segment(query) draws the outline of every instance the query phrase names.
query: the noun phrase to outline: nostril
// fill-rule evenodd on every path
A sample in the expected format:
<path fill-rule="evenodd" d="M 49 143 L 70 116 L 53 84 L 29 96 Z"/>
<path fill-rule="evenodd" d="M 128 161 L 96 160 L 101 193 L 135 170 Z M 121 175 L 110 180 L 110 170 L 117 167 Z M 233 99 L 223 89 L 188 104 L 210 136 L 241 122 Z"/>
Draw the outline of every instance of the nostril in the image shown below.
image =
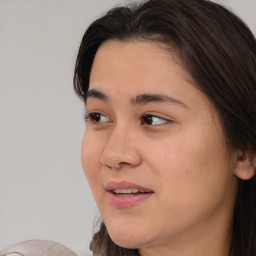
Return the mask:
<path fill-rule="evenodd" d="M 131 164 L 126 162 L 120 162 L 119 165 L 122 166 L 131 166 Z"/>
<path fill-rule="evenodd" d="M 23 256 L 25 255 L 15 252 L 16 253 L 13 252 L 11 253 L 6 254 L 3 256 Z"/>
<path fill-rule="evenodd" d="M 105 165 L 110 169 L 119 169 L 123 167 L 127 167 L 131 166 L 131 164 L 126 162 L 120 162 L 119 164 L 113 165 L 112 166 L 107 164 Z"/>

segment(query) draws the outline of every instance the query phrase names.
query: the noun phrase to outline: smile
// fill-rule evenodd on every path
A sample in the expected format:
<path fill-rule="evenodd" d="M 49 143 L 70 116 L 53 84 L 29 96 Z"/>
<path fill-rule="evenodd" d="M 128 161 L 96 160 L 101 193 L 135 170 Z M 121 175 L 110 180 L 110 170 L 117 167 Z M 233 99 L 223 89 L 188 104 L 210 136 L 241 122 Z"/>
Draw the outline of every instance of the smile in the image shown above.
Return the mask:
<path fill-rule="evenodd" d="M 140 194 L 144 194 L 148 192 L 146 192 L 141 190 L 135 189 L 116 189 L 111 191 L 113 192 L 113 193 L 118 196 L 131 196 Z"/>
<path fill-rule="evenodd" d="M 151 190 L 132 183 L 126 181 L 118 182 L 117 182 L 112 181 L 107 183 L 106 188 L 109 199 L 110 204 L 115 207 L 118 208 L 128 208 L 132 207 L 149 198 L 154 192 Z"/>

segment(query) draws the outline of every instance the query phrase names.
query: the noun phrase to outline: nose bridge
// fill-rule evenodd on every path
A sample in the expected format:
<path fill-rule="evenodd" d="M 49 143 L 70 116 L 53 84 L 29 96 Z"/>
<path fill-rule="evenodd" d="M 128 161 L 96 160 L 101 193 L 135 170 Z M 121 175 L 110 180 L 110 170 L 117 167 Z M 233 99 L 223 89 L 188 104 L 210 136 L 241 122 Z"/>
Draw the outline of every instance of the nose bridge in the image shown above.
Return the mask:
<path fill-rule="evenodd" d="M 130 146 L 131 148 L 131 140 L 129 145 L 127 142 L 129 135 L 129 129 L 127 126 L 123 125 L 116 125 L 111 132 L 109 136 L 105 147 L 105 151 L 109 150 L 114 152 L 116 151 L 120 152 L 124 152 Z"/>
<path fill-rule="evenodd" d="M 115 125 L 111 131 L 105 145 L 105 147 L 101 156 L 101 162 L 106 165 L 112 168 L 120 168 L 122 165 L 137 166 L 141 161 L 136 142 L 134 131 L 127 123 L 121 123 Z"/>
<path fill-rule="evenodd" d="M 130 126 L 128 122 L 122 122 L 118 123 L 117 124 L 114 128 L 112 133 L 110 137 L 110 139 L 112 139 L 117 142 L 121 142 L 125 143 L 127 139 L 128 140 L 133 138 L 132 137 L 131 135 L 134 133 L 134 129 Z M 129 138 L 130 137 L 132 138 Z"/>

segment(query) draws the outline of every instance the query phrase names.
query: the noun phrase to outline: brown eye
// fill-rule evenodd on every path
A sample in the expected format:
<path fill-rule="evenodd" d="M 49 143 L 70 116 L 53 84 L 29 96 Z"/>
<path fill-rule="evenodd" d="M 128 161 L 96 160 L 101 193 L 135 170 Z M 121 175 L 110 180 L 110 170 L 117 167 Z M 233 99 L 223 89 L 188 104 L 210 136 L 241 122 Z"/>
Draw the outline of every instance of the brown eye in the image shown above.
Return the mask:
<path fill-rule="evenodd" d="M 92 121 L 96 123 L 101 123 L 108 122 L 111 120 L 108 117 L 100 113 L 96 112 L 93 112 L 89 114 L 86 118 L 87 121 L 91 120 Z"/>
<path fill-rule="evenodd" d="M 163 118 L 148 114 L 144 114 L 146 115 L 143 115 L 142 119 L 142 123 L 146 125 L 153 126 L 160 125 L 168 122 L 167 120 L 163 119 Z"/>
<path fill-rule="evenodd" d="M 97 113 L 92 113 L 89 115 L 92 120 L 96 122 L 100 122 L 101 118 L 101 114 Z"/>
<path fill-rule="evenodd" d="M 152 115 L 144 115 L 143 118 L 143 123 L 148 125 L 152 125 L 153 121 Z"/>

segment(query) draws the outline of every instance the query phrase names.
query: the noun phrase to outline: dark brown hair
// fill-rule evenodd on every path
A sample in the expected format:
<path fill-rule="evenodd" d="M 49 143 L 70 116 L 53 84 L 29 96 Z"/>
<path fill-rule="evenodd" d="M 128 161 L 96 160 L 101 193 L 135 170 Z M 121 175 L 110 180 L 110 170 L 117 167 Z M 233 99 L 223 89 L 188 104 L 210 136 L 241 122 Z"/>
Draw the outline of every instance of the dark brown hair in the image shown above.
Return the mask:
<path fill-rule="evenodd" d="M 227 145 L 231 148 L 245 151 L 250 150 L 254 155 L 256 151 L 256 39 L 243 21 L 230 11 L 218 4 L 205 0 L 150 0 L 143 3 L 126 7 L 118 7 L 111 10 L 102 17 L 93 22 L 84 34 L 80 47 L 75 67 L 74 86 L 76 93 L 85 101 L 88 88 L 91 69 L 96 52 L 102 43 L 110 39 L 122 41 L 139 40 L 148 40 L 162 43 L 168 46 L 174 46 L 178 53 L 184 66 L 194 80 L 200 90 L 205 94 L 215 107 L 220 117 L 226 135 Z M 230 252 L 230 256 L 256 256 L 256 250 L 256 179 L 254 177 L 247 181 L 240 181 L 239 189 L 234 210 L 234 229 L 232 245 Z M 95 234 L 91 244 L 91 248 L 95 255 L 107 256 L 112 255 L 139 255 L 137 250 L 124 249 L 114 244 L 109 235 L 103 222 L 99 231 Z"/>

